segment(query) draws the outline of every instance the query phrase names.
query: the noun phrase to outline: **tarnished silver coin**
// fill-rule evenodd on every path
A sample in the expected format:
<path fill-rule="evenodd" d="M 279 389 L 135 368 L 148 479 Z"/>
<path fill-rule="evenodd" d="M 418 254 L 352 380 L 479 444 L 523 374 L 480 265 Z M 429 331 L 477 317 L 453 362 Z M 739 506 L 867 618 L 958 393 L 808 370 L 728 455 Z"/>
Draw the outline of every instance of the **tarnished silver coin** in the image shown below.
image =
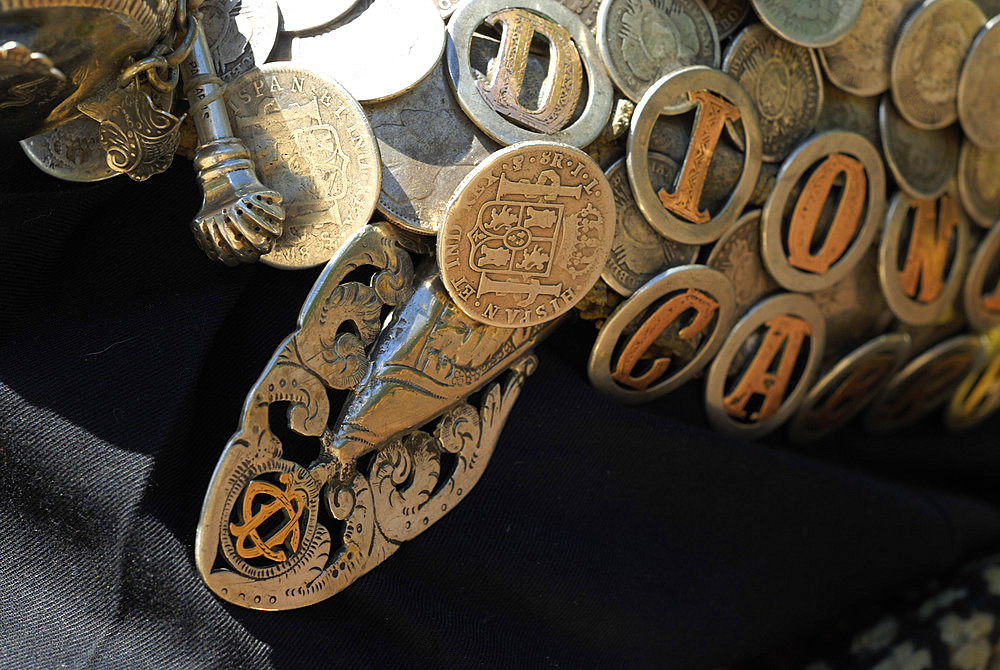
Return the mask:
<path fill-rule="evenodd" d="M 792 440 L 798 443 L 813 442 L 829 435 L 845 425 L 862 411 L 879 393 L 903 364 L 910 350 L 910 337 L 903 333 L 889 333 L 874 338 L 851 352 L 825 372 L 810 390 L 789 425 L 789 433 Z"/>
<path fill-rule="evenodd" d="M 591 353 L 588 366 L 588 376 L 596 388 L 621 402 L 631 404 L 649 401 L 670 392 L 698 374 L 709 362 L 721 346 L 735 319 L 735 303 L 732 286 L 727 278 L 716 270 L 700 265 L 685 265 L 670 269 L 656 276 L 616 309 L 601 329 Z"/>
<path fill-rule="evenodd" d="M 831 45 L 844 37 L 858 21 L 864 0 L 753 0 L 753 5 L 762 21 L 775 32 L 788 41 L 806 47 L 821 47 Z"/>
<path fill-rule="evenodd" d="M 979 243 L 972 258 L 963 288 L 963 306 L 970 327 L 977 332 L 983 332 L 1000 325 L 1000 227 L 994 226 Z"/>
<path fill-rule="evenodd" d="M 20 145 L 26 156 L 40 169 L 51 176 L 67 181 L 80 182 L 94 182 L 106 180 L 122 173 L 110 168 L 108 163 L 105 150 L 99 138 L 100 123 L 82 114 L 80 117 L 46 132 L 21 140 Z"/>
<path fill-rule="evenodd" d="M 991 151 L 1000 151 L 1000 55 L 1000 16 L 993 16 L 975 37 L 966 56 L 959 80 L 957 98 L 957 109 L 962 128 L 967 138 L 983 149 Z"/>
<path fill-rule="evenodd" d="M 958 165 L 958 189 L 962 203 L 970 217 L 980 226 L 991 229 L 1000 217 L 1000 152 L 990 152 L 981 149 L 968 140 L 964 140 L 961 148 Z"/>
<path fill-rule="evenodd" d="M 718 431 L 731 436 L 752 439 L 764 436 L 783 424 L 796 410 L 815 378 L 820 366 L 825 339 L 825 329 L 823 317 L 814 301 L 806 295 L 785 293 L 765 299 L 742 318 L 731 331 L 709 368 L 705 385 L 706 408 L 710 424 Z"/>
<path fill-rule="evenodd" d="M 977 32 L 986 21 L 983 11 L 970 0 L 925 0 L 905 18 L 899 32 L 891 64 L 891 94 L 897 109 L 906 120 L 918 128 L 929 129 L 943 128 L 953 123 L 958 117 L 956 102 L 960 70 L 969 46 Z"/>
<path fill-rule="evenodd" d="M 661 77 L 685 66 L 696 65 L 718 67 L 720 55 L 719 39 L 713 19 L 700 0 L 606 0 L 601 3 L 597 26 L 597 44 L 613 81 L 632 101 L 638 101 L 649 87 Z"/>
<path fill-rule="evenodd" d="M 596 30 L 597 20 L 599 8 L 601 3 L 600 0 L 558 0 L 564 5 L 576 13 L 588 28 L 592 30 Z"/>
<path fill-rule="evenodd" d="M 816 126 L 816 132 L 835 130 L 844 130 L 854 132 L 864 137 L 876 147 L 881 147 L 879 127 L 879 97 L 860 97 L 846 92 L 827 81 L 824 81 L 823 105 Z"/>
<path fill-rule="evenodd" d="M 278 34 L 279 12 L 276 0 L 205 0 L 199 7 L 202 17 L 201 22 L 207 38 L 217 74 L 225 82 L 229 82 L 246 72 L 264 63 L 273 48 Z"/>
<path fill-rule="evenodd" d="M 646 92 L 635 109 L 627 144 L 627 168 L 636 201 L 645 218 L 662 235 L 686 244 L 706 244 L 719 238 L 736 220 L 752 195 L 760 169 L 760 129 L 755 105 L 744 89 L 731 77 L 722 72 L 702 66 L 692 66 L 665 76 Z M 680 175 L 673 190 L 653 189 L 648 172 L 648 149 L 654 125 L 666 106 L 684 95 L 698 110 Z M 701 203 L 710 164 L 727 120 L 739 121 L 747 140 L 739 182 L 719 210 L 705 210 Z"/>
<path fill-rule="evenodd" d="M 620 159 L 605 172 L 613 192 L 616 206 L 616 223 L 613 244 L 601 277 L 614 291 L 624 296 L 629 296 L 653 277 L 669 268 L 693 263 L 698 254 L 699 246 L 679 244 L 660 235 L 649 225 L 636 205 L 628 179 L 624 158 Z M 678 165 L 665 155 L 649 153 L 649 171 L 654 188 L 671 187 L 678 171 Z"/>
<path fill-rule="evenodd" d="M 896 34 L 908 8 L 914 5 L 917 0 L 865 0 L 858 19 L 852 28 L 836 43 L 818 50 L 820 61 L 829 80 L 838 88 L 857 96 L 876 96 L 886 91 L 890 85 L 890 69 Z"/>
<path fill-rule="evenodd" d="M 762 251 L 765 263 L 772 276 L 787 290 L 813 292 L 829 287 L 847 275 L 867 252 L 876 236 L 883 219 L 886 193 L 884 170 L 878 150 L 859 134 L 842 131 L 830 131 L 815 136 L 797 149 L 781 167 L 775 188 L 765 205 L 762 214 Z M 793 192 L 803 179 L 800 192 L 793 199 Z"/>
<path fill-rule="evenodd" d="M 444 23 L 434 5 L 423 0 L 366 0 L 352 12 L 351 17 L 319 35 L 294 38 L 292 45 L 292 62 L 294 66 L 312 70 L 321 75 L 336 80 L 360 102 L 372 102 L 385 100 L 409 90 L 427 76 L 440 60 L 445 44 Z"/>
<path fill-rule="evenodd" d="M 523 327 L 547 322 L 565 313 L 584 297 L 599 278 L 614 238 L 615 206 L 611 187 L 601 170 L 586 153 L 568 145 L 535 141 L 515 144 L 497 152 L 474 169 L 460 184 L 448 206 L 444 223 L 438 231 L 437 260 L 443 284 L 458 307 L 470 317 L 482 323 L 505 327 Z"/>
<path fill-rule="evenodd" d="M 863 342 L 886 330 L 891 324 L 894 318 L 881 292 L 878 277 L 878 247 L 873 245 L 849 274 L 828 288 L 811 294 L 824 316 L 826 324 L 826 348 L 824 360 L 842 356 Z"/>
<path fill-rule="evenodd" d="M 780 162 L 793 148 L 813 131 L 823 104 L 823 91 L 822 78 L 815 54 L 812 50 L 786 41 L 761 24 L 751 24 L 735 36 L 726 51 L 721 69 L 739 82 L 753 100 L 759 113 L 763 147 L 762 157 L 764 161 Z M 727 123 L 729 134 L 738 147 L 743 148 L 743 138 L 735 124 Z"/>
<path fill-rule="evenodd" d="M 961 139 L 957 126 L 931 130 L 921 129 L 907 122 L 897 111 L 889 96 L 883 96 L 879 108 L 879 121 L 881 142 L 886 162 L 899 187 L 915 197 L 934 199 L 946 190 L 957 169 Z"/>
<path fill-rule="evenodd" d="M 952 431 L 967 430 L 980 424 L 1000 409 L 1000 328 L 992 330 L 981 337 L 984 355 L 977 367 L 964 378 L 949 401 L 945 414 L 945 426 Z"/>
<path fill-rule="evenodd" d="M 427 77 L 410 91 L 389 101 L 367 105 L 365 110 L 378 141 L 382 165 L 382 179 L 378 207 L 391 221 L 412 232 L 435 234 L 443 221 L 448 201 L 461 181 L 477 165 L 500 148 L 470 121 L 455 101 L 447 79 L 446 66 L 442 63 Z"/>
<path fill-rule="evenodd" d="M 448 23 L 448 63 L 451 79 L 459 104 L 472 120 L 491 137 L 502 144 L 533 140 L 554 141 L 582 148 L 597 139 L 608 121 L 614 101 L 613 87 L 602 65 L 593 34 L 574 11 L 554 0 L 469 0 L 460 5 Z M 529 46 L 534 37 L 547 37 L 550 52 L 549 71 L 537 99 L 526 104 L 523 100 L 525 72 L 530 62 Z M 477 75 L 471 64 L 471 50 L 474 33 L 485 21 L 501 32 L 500 52 L 485 80 Z"/>
<path fill-rule="evenodd" d="M 912 424 L 947 402 L 964 378 L 979 364 L 983 356 L 982 340 L 976 335 L 958 335 L 936 345 L 912 360 L 893 376 L 865 415 L 865 428 L 872 433 L 887 433 Z"/>
<path fill-rule="evenodd" d="M 729 278 L 735 289 L 737 308 L 737 316 L 741 316 L 762 299 L 781 290 L 780 286 L 766 270 L 761 253 L 760 210 L 752 210 L 744 214 L 714 245 L 706 262 L 708 266 L 718 269 Z"/>
<path fill-rule="evenodd" d="M 711 14 L 716 25 L 719 39 L 725 39 L 744 23 L 750 11 L 751 7 L 749 0 L 705 0 L 704 4 Z"/>
<path fill-rule="evenodd" d="M 879 279 L 889 307 L 899 320 L 912 325 L 928 325 L 935 322 L 955 300 L 962 285 L 971 245 L 971 235 L 965 215 L 954 196 L 947 192 L 936 200 L 912 198 L 899 190 L 892 199 L 880 241 L 879 256 Z"/>
<path fill-rule="evenodd" d="M 278 0 L 282 18 L 282 29 L 289 33 L 306 33 L 320 29 L 340 18 L 358 4 L 360 0 L 323 0 L 319 2 L 315 0 Z"/>
<path fill-rule="evenodd" d="M 381 172 L 377 142 L 361 107 L 342 86 L 306 70 L 273 64 L 246 73 L 227 86 L 225 99 L 236 134 L 249 149 L 261 182 L 282 195 L 286 216 L 283 232 L 271 251 L 260 258 L 263 263 L 282 268 L 304 268 L 326 263 L 349 236 L 369 222 L 380 191 Z"/>

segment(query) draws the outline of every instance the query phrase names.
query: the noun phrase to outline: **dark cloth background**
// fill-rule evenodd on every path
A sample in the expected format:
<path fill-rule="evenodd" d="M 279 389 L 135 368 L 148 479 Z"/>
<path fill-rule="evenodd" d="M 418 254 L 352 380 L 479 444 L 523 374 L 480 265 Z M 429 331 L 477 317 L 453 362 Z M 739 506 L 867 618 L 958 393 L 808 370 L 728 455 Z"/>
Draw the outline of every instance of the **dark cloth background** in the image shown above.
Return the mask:
<path fill-rule="evenodd" d="M 319 270 L 288 272 L 261 266 L 227 268 L 203 257 L 187 228 L 201 201 L 189 163 L 179 159 L 169 172 L 139 185 L 123 178 L 90 186 L 62 183 L 35 171 L 16 146 L 5 146 L 0 180 L 0 668 L 596 667 L 708 668 L 744 663 L 820 632 L 858 609 L 1000 545 L 1000 512 L 996 509 L 997 421 L 961 437 L 944 433 L 937 416 L 892 437 L 873 439 L 852 428 L 817 448 L 792 448 L 780 434 L 759 445 L 726 439 L 705 429 L 698 382 L 651 405 L 628 410 L 590 389 L 583 370 L 595 332 L 587 323 L 570 323 L 540 347 L 540 368 L 527 384 L 484 477 L 462 505 L 347 590 L 320 604 L 296 611 L 263 614 L 223 604 L 200 582 L 193 564 L 193 541 L 202 499 L 218 456 L 237 423 L 243 399 L 281 339 L 293 329 L 297 312 Z"/>

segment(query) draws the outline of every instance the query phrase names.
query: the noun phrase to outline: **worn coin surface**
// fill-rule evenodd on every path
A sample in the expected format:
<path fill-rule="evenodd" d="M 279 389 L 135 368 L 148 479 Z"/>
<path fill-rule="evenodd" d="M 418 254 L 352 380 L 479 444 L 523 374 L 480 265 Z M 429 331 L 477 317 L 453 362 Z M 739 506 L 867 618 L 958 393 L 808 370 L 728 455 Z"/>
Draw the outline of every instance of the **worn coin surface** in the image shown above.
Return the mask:
<path fill-rule="evenodd" d="M 408 0 L 365 0 L 351 12 L 350 18 L 319 35 L 294 38 L 292 45 L 292 62 L 294 66 L 309 69 L 340 82 L 360 103 L 384 100 L 409 90 L 425 77 L 437 64 L 444 50 L 445 40 L 444 22 L 431 2 Z"/>
<path fill-rule="evenodd" d="M 472 123 L 457 104 L 447 81 L 448 75 L 443 62 L 427 77 L 410 91 L 388 101 L 366 105 L 366 112 L 378 142 L 382 165 L 382 179 L 378 207 L 391 221 L 413 232 L 435 234 L 443 221 L 448 201 L 463 178 L 499 147 Z"/>
<path fill-rule="evenodd" d="M 884 170 L 878 150 L 859 134 L 843 131 L 830 131 L 815 136 L 799 147 L 781 167 L 776 185 L 762 212 L 762 251 L 766 266 L 778 282 L 788 290 L 813 292 L 829 287 L 851 272 L 871 246 L 883 220 L 886 188 Z M 793 191 L 804 178 L 800 193 L 793 198 Z"/>
<path fill-rule="evenodd" d="M 974 253 L 963 288 L 963 305 L 970 328 L 978 332 L 984 332 L 1000 324 L 1000 227 L 995 226 L 980 242 Z"/>
<path fill-rule="evenodd" d="M 797 144 L 811 133 L 817 122 L 823 103 L 823 87 L 818 62 L 813 51 L 786 41 L 761 24 L 751 24 L 736 35 L 727 49 L 723 61 L 723 70 L 737 80 L 753 100 L 760 115 L 760 123 L 763 146 L 762 160 L 776 162 L 782 160 Z M 730 122 L 726 125 L 730 136 L 739 148 L 743 147 L 743 138 L 736 125 Z"/>
<path fill-rule="evenodd" d="M 360 0 L 323 0 L 319 3 L 315 0 L 278 0 L 282 18 L 282 27 L 285 32 L 294 33 L 307 33 L 321 28 L 341 17 L 358 4 Z"/>
<path fill-rule="evenodd" d="M 624 296 L 629 296 L 654 276 L 670 268 L 692 263 L 698 255 L 699 246 L 685 245 L 665 238 L 657 233 L 645 219 L 635 202 L 629 183 L 624 159 L 620 159 L 605 172 L 613 192 L 616 208 L 616 222 L 613 244 L 601 277 L 612 289 Z M 649 172 L 655 188 L 672 186 L 679 166 L 667 156 L 650 152 L 649 157 Z"/>
<path fill-rule="evenodd" d="M 889 96 L 883 96 L 879 110 L 880 133 L 885 160 L 898 185 L 913 196 L 932 199 L 944 192 L 957 169 L 961 140 L 961 134 L 956 126 L 933 130 L 920 129 L 907 122 L 897 111 Z"/>
<path fill-rule="evenodd" d="M 911 198 L 902 191 L 896 191 L 889 208 L 879 245 L 879 274 L 880 284 L 889 306 L 898 319 L 910 325 L 928 325 L 935 322 L 955 300 L 964 280 L 971 244 L 971 235 L 965 215 L 954 196 L 947 192 L 936 200 Z"/>
<path fill-rule="evenodd" d="M 613 81 L 632 101 L 638 101 L 646 90 L 661 77 L 680 68 L 691 65 L 718 66 L 720 54 L 719 38 L 712 17 L 700 0 L 606 0 L 601 5 L 597 27 L 597 43 Z"/>
<path fill-rule="evenodd" d="M 444 285 L 461 310 L 481 323 L 507 327 L 528 326 L 548 321 L 568 311 L 590 290 L 602 272 L 614 236 L 615 206 L 612 189 L 600 168 L 580 149 L 549 142 L 535 141 L 515 144 L 492 155 L 465 178 L 448 205 L 445 221 L 438 232 L 438 263 Z"/>
<path fill-rule="evenodd" d="M 995 16 L 987 22 L 974 39 L 966 56 L 959 80 L 957 99 L 957 109 L 962 128 L 968 138 L 984 150 L 1000 151 L 1000 55 L 1000 16 Z"/>
<path fill-rule="evenodd" d="M 729 36 L 744 23 L 749 13 L 751 6 L 749 0 L 705 0 L 704 4 L 713 17 L 720 40 Z"/>
<path fill-rule="evenodd" d="M 904 333 L 888 333 L 874 338 L 851 352 L 825 373 L 810 390 L 789 425 L 789 433 L 792 440 L 798 443 L 807 443 L 821 439 L 845 425 L 875 398 L 905 361 L 910 349 L 910 337 Z"/>
<path fill-rule="evenodd" d="M 896 33 L 909 7 L 915 4 L 916 0 L 866 0 L 862 7 L 858 20 L 847 34 L 839 41 L 818 51 L 821 64 L 830 81 L 844 91 L 859 96 L 876 96 L 887 90 L 890 84 L 890 68 Z"/>
<path fill-rule="evenodd" d="M 100 123 L 82 114 L 80 117 L 46 132 L 21 140 L 20 146 L 28 158 L 40 169 L 51 176 L 67 181 L 82 182 L 94 182 L 108 179 L 122 173 L 111 169 L 107 161 L 105 149 L 99 139 Z"/>
<path fill-rule="evenodd" d="M 827 46 L 836 42 L 849 32 L 858 20 L 864 0 L 753 0 L 753 5 L 762 21 L 770 28 L 785 39 L 796 44 L 807 47 L 820 47 Z"/>
<path fill-rule="evenodd" d="M 962 203 L 970 216 L 980 227 L 991 228 L 1000 218 L 1000 152 L 984 151 L 968 140 L 964 140 L 960 153 L 958 167 L 958 189 Z"/>
<path fill-rule="evenodd" d="M 349 236 L 366 224 L 373 213 L 380 189 L 381 173 L 377 142 L 361 107 L 342 86 L 306 70 L 280 65 L 269 65 L 246 73 L 228 85 L 225 97 L 236 134 L 250 150 L 260 181 L 282 194 L 286 216 L 283 232 L 271 251 L 260 258 L 263 263 L 282 268 L 302 268 L 326 263 Z"/>
<path fill-rule="evenodd" d="M 854 132 L 864 137 L 876 147 L 881 147 L 879 128 L 879 97 L 860 97 L 848 93 L 824 80 L 824 94 L 822 108 L 816 126 L 816 133 L 831 130 L 845 130 Z"/>
<path fill-rule="evenodd" d="M 744 89 L 731 77 L 722 72 L 702 66 L 690 66 L 665 76 L 646 92 L 636 108 L 627 142 L 627 168 L 636 201 L 644 216 L 660 234 L 686 244 L 705 244 L 718 239 L 739 216 L 754 190 L 760 170 L 760 130 L 756 108 Z M 647 153 L 654 125 L 661 114 L 675 115 L 676 111 L 664 109 L 685 94 L 698 111 L 680 175 L 673 190 L 653 188 L 648 173 Z M 703 210 L 701 202 L 710 166 L 726 120 L 739 121 L 747 139 L 739 181 L 721 208 L 713 211 Z"/>
<path fill-rule="evenodd" d="M 217 75 L 225 82 L 231 81 L 240 75 L 264 63 L 273 48 L 278 34 L 279 14 L 275 0 L 205 0 L 199 7 L 202 17 L 202 25 L 209 44 Z"/>
<path fill-rule="evenodd" d="M 710 424 L 718 431 L 731 436 L 753 439 L 766 435 L 782 424 L 795 412 L 818 372 L 824 348 L 825 328 L 823 317 L 814 301 L 806 295 L 783 293 L 764 300 L 743 317 L 731 331 L 709 368 L 705 385 L 706 408 Z"/>
<path fill-rule="evenodd" d="M 588 28 L 592 30 L 596 29 L 598 13 L 601 2 L 598 0 L 559 0 L 562 4 L 576 13 Z"/>
<path fill-rule="evenodd" d="M 613 87 L 600 61 L 593 34 L 574 11 L 554 0 L 470 0 L 461 4 L 449 21 L 447 58 L 451 79 L 459 104 L 469 117 L 493 139 L 503 144 L 532 140 L 560 142 L 580 147 L 590 144 L 600 135 L 611 113 L 614 100 Z M 538 99 L 528 107 L 521 100 L 532 38 L 540 34 L 548 38 L 550 55 L 549 70 Z M 486 21 L 502 32 L 501 49 L 486 79 L 474 72 L 471 60 L 474 33 Z"/>
<path fill-rule="evenodd" d="M 912 424 L 930 412 L 946 403 L 964 378 L 975 368 L 983 355 L 982 339 L 974 335 L 959 335 L 938 344 L 912 360 L 893 376 L 865 415 L 865 428 L 872 433 L 886 433 Z"/>
<path fill-rule="evenodd" d="M 891 94 L 897 109 L 906 120 L 919 128 L 934 129 L 946 127 L 955 121 L 958 115 L 956 101 L 960 70 L 969 46 L 977 32 L 986 21 L 983 11 L 970 0 L 925 0 L 905 18 L 899 31 L 891 65 Z"/>
<path fill-rule="evenodd" d="M 645 402 L 659 397 L 680 386 L 703 369 L 721 346 L 735 319 L 733 288 L 727 278 L 716 270 L 700 265 L 684 265 L 655 276 L 629 299 L 617 307 L 600 331 L 589 358 L 588 375 L 594 387 L 623 403 Z"/>
<path fill-rule="evenodd" d="M 724 234 L 713 247 L 705 264 L 719 270 L 730 279 L 735 289 L 737 308 L 737 316 L 741 316 L 764 297 L 779 292 L 781 288 L 766 269 L 761 253 L 760 210 L 753 210 L 743 214 L 733 227 Z"/>

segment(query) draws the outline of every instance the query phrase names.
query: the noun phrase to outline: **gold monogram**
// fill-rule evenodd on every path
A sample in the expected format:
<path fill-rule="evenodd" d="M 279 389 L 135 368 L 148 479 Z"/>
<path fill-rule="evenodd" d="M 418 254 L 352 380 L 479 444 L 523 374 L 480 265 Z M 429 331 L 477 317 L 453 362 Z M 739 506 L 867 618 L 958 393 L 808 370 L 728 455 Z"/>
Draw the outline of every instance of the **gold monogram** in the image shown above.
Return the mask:
<path fill-rule="evenodd" d="M 286 553 L 278 547 L 286 542 L 293 553 L 298 549 L 301 533 L 299 521 L 307 503 L 305 491 L 291 489 L 291 474 L 283 473 L 279 479 L 285 489 L 263 481 L 253 481 L 247 486 L 244 495 L 241 513 L 242 524 L 230 523 L 230 532 L 234 538 L 237 552 L 244 559 L 263 557 L 279 563 L 286 560 Z M 285 517 L 285 524 L 266 539 L 260 536 L 258 529 L 279 513 Z M 254 514 L 253 507 L 258 496 L 270 497 L 273 501 L 263 504 Z"/>
<path fill-rule="evenodd" d="M 488 16 L 485 22 L 492 26 L 500 25 L 503 30 L 495 70 L 488 86 L 479 81 L 475 82 L 479 92 L 490 107 L 533 130 L 543 133 L 553 133 L 563 128 L 573 117 L 582 89 L 583 67 L 578 50 L 569 32 L 561 26 L 543 17 L 523 9 L 506 9 Z M 550 60 L 549 71 L 537 109 L 527 109 L 520 101 L 532 38 L 536 33 L 545 36 L 549 42 Z"/>

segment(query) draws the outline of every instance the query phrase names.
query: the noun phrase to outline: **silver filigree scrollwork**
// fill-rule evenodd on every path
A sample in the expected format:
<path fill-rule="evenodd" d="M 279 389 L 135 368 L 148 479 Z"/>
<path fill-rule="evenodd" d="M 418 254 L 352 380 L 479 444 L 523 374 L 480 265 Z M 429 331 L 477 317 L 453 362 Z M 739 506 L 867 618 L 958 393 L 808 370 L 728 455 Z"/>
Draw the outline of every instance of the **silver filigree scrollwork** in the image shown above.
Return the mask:
<path fill-rule="evenodd" d="M 328 264 L 302 309 L 297 330 L 283 342 L 246 400 L 240 429 L 228 442 L 206 496 L 197 537 L 196 560 L 202 576 L 213 591 L 230 602 L 257 609 L 289 609 L 315 603 L 345 588 L 450 511 L 479 481 L 524 382 L 537 363 L 530 348 L 555 325 L 504 329 L 472 321 L 451 303 L 432 262 L 416 269 L 390 225 L 373 224 L 356 233 Z M 315 445 L 308 462 L 295 462 L 281 436 L 288 430 Z M 348 396 L 338 414 L 331 411 L 331 393 L 346 389 Z M 275 406 L 287 408 L 286 425 L 273 425 Z M 352 280 L 367 269 L 372 279 L 366 284 Z"/>

